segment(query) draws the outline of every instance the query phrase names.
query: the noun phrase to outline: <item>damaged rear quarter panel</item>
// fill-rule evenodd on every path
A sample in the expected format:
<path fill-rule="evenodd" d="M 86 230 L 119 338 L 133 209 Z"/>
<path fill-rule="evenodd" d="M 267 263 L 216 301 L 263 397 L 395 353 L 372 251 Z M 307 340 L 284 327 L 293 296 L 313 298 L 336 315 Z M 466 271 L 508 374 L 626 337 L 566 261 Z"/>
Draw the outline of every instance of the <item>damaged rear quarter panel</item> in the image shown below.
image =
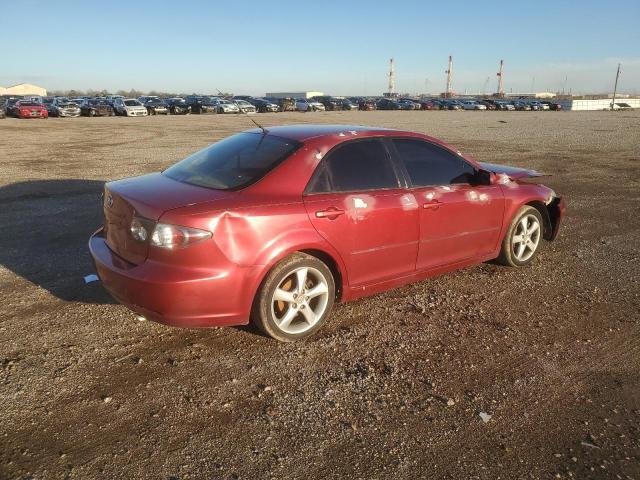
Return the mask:
<path fill-rule="evenodd" d="M 291 253 L 303 250 L 319 250 L 332 257 L 340 270 L 343 278 L 346 279 L 346 273 L 339 254 L 319 235 L 309 220 L 308 215 L 301 201 L 287 201 L 282 203 L 240 207 L 203 211 L 200 206 L 185 207 L 168 212 L 160 220 L 169 223 L 179 222 L 188 226 L 207 230 L 213 233 L 212 241 L 229 262 L 242 266 L 264 266 L 266 270 L 274 264 Z"/>

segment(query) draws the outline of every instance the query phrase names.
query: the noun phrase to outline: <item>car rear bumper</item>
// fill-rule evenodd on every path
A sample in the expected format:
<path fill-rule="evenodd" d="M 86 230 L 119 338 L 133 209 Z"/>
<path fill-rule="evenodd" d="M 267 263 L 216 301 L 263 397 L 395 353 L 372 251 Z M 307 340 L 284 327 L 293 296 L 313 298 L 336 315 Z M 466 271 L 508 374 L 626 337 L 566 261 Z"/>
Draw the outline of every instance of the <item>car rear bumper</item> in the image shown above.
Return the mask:
<path fill-rule="evenodd" d="M 119 302 L 148 319 L 172 326 L 196 328 L 247 324 L 249 318 L 253 295 L 259 272 L 257 267 L 247 267 L 233 266 L 221 269 L 187 268 L 163 264 L 149 260 L 139 265 L 132 264 L 123 259 L 110 250 L 100 229 L 90 238 L 89 247 L 98 275 L 105 289 Z"/>

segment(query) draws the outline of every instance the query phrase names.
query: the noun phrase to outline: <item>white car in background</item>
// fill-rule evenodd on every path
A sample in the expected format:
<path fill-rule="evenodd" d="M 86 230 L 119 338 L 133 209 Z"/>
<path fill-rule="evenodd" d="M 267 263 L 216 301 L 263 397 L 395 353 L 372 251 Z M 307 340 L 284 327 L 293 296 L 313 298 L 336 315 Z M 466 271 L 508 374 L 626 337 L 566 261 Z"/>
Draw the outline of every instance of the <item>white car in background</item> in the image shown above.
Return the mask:
<path fill-rule="evenodd" d="M 325 111 L 326 107 L 321 103 L 317 101 L 312 100 L 308 99 L 298 98 L 295 100 L 295 104 L 296 110 L 301 112 L 316 111 Z"/>
<path fill-rule="evenodd" d="M 147 116 L 148 114 L 147 108 L 139 101 L 133 98 L 119 98 L 114 100 L 113 108 L 117 115 L 121 115 L 130 117 L 141 116 Z"/>
<path fill-rule="evenodd" d="M 251 114 L 256 113 L 256 107 L 247 101 L 245 100 L 238 99 L 233 101 L 243 113 Z"/>
<path fill-rule="evenodd" d="M 240 108 L 237 104 L 227 100 L 217 98 L 219 99 L 212 99 L 212 105 L 215 105 L 217 113 L 221 114 L 232 113 L 240 113 Z"/>
<path fill-rule="evenodd" d="M 464 110 L 487 110 L 487 108 L 485 105 L 481 104 L 474 100 L 463 100 L 460 102 Z"/>

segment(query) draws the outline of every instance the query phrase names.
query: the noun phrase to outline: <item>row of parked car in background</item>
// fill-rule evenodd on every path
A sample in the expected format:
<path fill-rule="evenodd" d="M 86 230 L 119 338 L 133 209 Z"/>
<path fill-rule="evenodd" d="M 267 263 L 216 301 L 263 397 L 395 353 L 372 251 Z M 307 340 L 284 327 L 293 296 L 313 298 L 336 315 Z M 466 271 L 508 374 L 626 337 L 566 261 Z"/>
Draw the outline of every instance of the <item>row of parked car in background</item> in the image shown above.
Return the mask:
<path fill-rule="evenodd" d="M 536 111 L 549 110 L 562 110 L 561 103 L 531 99 L 455 98 L 340 97 L 322 96 L 307 98 L 283 98 L 240 96 L 211 96 L 194 94 L 180 97 L 162 98 L 158 96 L 141 96 L 137 98 L 128 98 L 118 95 L 112 95 L 101 97 L 91 97 L 85 96 L 77 98 L 57 97 L 6 97 L 0 100 L 0 117 L 9 116 L 21 118 L 120 116 L 132 117 L 154 115 L 215 114 L 261 113 L 291 111 L 303 112 L 353 110 L 504 110 Z"/>

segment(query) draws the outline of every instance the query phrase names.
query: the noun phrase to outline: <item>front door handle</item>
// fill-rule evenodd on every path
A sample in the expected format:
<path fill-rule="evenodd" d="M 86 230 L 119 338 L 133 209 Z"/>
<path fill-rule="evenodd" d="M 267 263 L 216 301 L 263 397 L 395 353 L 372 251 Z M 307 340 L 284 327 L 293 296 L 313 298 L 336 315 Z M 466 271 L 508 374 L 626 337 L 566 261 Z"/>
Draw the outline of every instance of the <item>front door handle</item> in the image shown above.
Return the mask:
<path fill-rule="evenodd" d="M 433 199 L 428 202 L 423 204 L 423 208 L 425 209 L 429 209 L 436 210 L 439 208 L 442 203 L 442 202 L 436 199 Z"/>
<path fill-rule="evenodd" d="M 316 214 L 315 214 L 317 218 L 327 218 L 331 220 L 335 219 L 339 216 L 345 213 L 344 210 L 339 209 L 335 207 L 329 207 L 325 210 L 317 211 Z"/>

